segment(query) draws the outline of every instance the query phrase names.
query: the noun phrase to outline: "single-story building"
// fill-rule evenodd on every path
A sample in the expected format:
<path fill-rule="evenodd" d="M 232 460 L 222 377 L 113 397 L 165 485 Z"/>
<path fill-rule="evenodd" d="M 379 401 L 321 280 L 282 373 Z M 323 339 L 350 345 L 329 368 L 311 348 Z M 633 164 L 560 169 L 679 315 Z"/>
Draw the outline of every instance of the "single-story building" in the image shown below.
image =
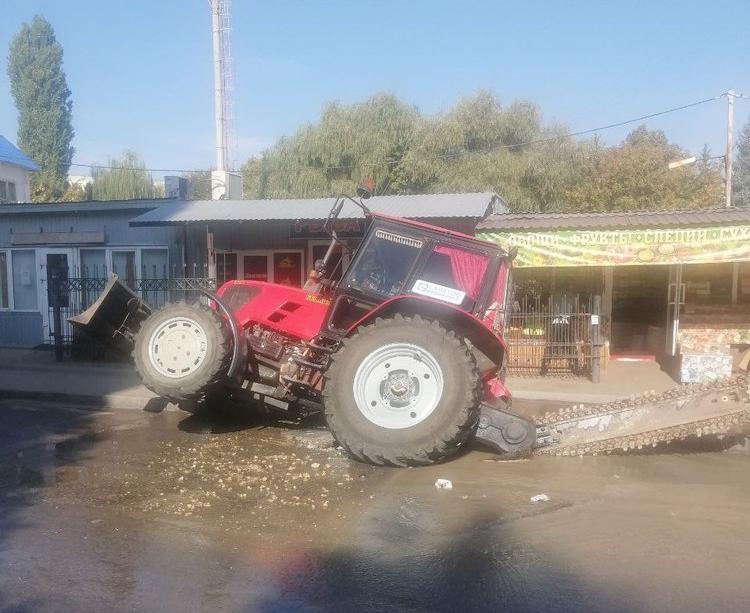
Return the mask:
<path fill-rule="evenodd" d="M 171 268 L 182 263 L 179 230 L 171 227 L 133 228 L 128 224 L 134 217 L 164 205 L 165 200 L 135 200 L 131 201 L 36 204 L 0 204 L 0 345 L 14 345 L 31 346 L 50 341 L 52 332 L 48 291 L 52 278 L 99 280 L 105 279 L 109 271 L 115 272 L 135 287 L 136 280 L 156 278 L 161 279 L 184 274 Z M 93 284 L 87 294 L 95 293 L 97 285 Z"/>
<path fill-rule="evenodd" d="M 131 220 L 132 227 L 181 227 L 186 239 L 186 261 L 200 269 L 204 268 L 221 283 L 231 279 L 252 279 L 301 286 L 317 259 L 322 258 L 331 240 L 323 225 L 335 201 L 332 197 L 315 199 L 246 200 L 171 202 Z M 366 204 L 372 211 L 421 221 L 472 235 L 478 223 L 490 215 L 508 212 L 507 204 L 496 193 L 470 193 L 466 194 L 444 194 L 377 196 L 367 200 Z M 362 210 L 347 200 L 335 225 L 336 232 L 351 248 L 355 248 L 363 236 L 365 219 Z M 341 254 L 345 265 L 348 255 L 345 249 Z"/>
<path fill-rule="evenodd" d="M 0 134 L 0 204 L 7 203 L 27 202 L 31 200 L 30 181 L 33 172 L 39 171 L 39 166 L 4 137 Z"/>
<path fill-rule="evenodd" d="M 0 205 L 0 344 L 29 346 L 51 342 L 55 331 L 48 290 L 53 281 L 65 280 L 64 318 L 83 309 L 93 302 L 109 272 L 116 273 L 155 307 L 173 295 L 168 292 L 188 281 L 201 285 L 233 279 L 255 279 L 301 286 L 315 261 L 323 255 L 330 241 L 322 226 L 336 199 L 194 201 L 156 200 Z M 508 212 L 505 202 L 494 193 L 372 197 L 366 203 L 373 211 L 415 219 L 473 235 L 476 225 L 490 214 Z M 354 248 L 364 233 L 364 217 L 361 210 L 349 201 L 344 207 L 335 226 L 338 235 Z M 61 336 L 68 337 L 72 332 L 63 320 Z M 345 250 L 340 256 L 345 264 L 348 256 Z"/>
<path fill-rule="evenodd" d="M 630 213 L 518 214 L 493 215 L 478 225 L 477 236 L 506 246 L 515 245 L 519 250 L 516 265 L 517 300 L 526 300 L 525 305 L 516 305 L 532 319 L 535 311 L 555 311 L 565 301 L 567 310 L 589 311 L 591 296 L 600 295 L 605 345 L 610 356 L 626 359 L 657 359 L 672 363 L 681 382 L 728 375 L 740 350 L 750 344 L 750 209 L 725 208 L 695 211 L 635 212 Z M 521 324 L 519 334 L 532 337 L 536 330 L 532 324 Z"/>

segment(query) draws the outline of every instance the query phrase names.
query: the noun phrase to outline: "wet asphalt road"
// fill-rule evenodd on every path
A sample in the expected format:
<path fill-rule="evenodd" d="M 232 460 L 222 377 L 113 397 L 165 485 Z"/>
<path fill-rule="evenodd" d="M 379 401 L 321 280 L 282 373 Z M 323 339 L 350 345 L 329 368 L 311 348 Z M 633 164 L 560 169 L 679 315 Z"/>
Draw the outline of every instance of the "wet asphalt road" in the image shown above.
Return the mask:
<path fill-rule="evenodd" d="M 750 455 L 724 452 L 572 459 L 551 457 L 498 463 L 490 453 L 475 449 L 444 465 L 420 469 L 380 469 L 353 463 L 334 449 L 325 430 L 268 425 L 247 417 L 222 418 L 181 413 L 97 412 L 47 403 L 0 400 L 0 611 L 456 611 L 745 611 L 750 594 Z M 452 479 L 453 490 L 436 490 L 437 477 Z M 531 503 L 530 496 L 547 493 L 548 502 Z"/>

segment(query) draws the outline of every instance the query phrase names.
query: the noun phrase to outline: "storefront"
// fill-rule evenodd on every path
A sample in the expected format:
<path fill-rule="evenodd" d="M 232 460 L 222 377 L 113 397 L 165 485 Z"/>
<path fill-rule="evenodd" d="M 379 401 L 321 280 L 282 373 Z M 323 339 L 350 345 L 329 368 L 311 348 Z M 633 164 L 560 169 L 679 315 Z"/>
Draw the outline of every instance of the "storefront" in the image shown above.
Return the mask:
<path fill-rule="evenodd" d="M 336 200 L 332 198 L 318 199 L 197 202 L 175 202 L 131 220 L 132 227 L 176 226 L 182 228 L 188 270 L 205 271 L 220 283 L 234 279 L 247 279 L 302 286 L 315 262 L 323 257 L 330 243 L 330 235 L 323 224 Z M 414 219 L 472 235 L 479 222 L 490 214 L 507 212 L 507 208 L 503 200 L 494 193 L 409 195 L 372 197 L 365 203 L 374 212 Z M 334 274 L 339 276 L 365 233 L 365 219 L 360 208 L 347 201 L 334 227 L 341 243 L 334 254 Z"/>
<path fill-rule="evenodd" d="M 54 282 L 76 282 L 81 289 L 76 296 L 66 296 L 65 307 L 71 306 L 76 299 L 91 303 L 110 272 L 117 274 L 134 289 L 142 282 L 162 281 L 181 275 L 179 234 L 172 228 L 133 229 L 128 223 L 132 218 L 165 205 L 165 200 L 135 200 L 127 201 L 0 205 L 0 346 L 33 346 L 43 343 L 50 343 L 56 331 L 51 317 L 50 288 Z"/>
<path fill-rule="evenodd" d="M 593 295 L 601 295 L 605 355 L 610 359 L 654 359 L 673 369 L 680 380 L 686 382 L 727 375 L 750 343 L 750 209 L 719 209 L 709 211 L 618 214 L 519 214 L 495 216 L 479 225 L 478 237 L 519 248 L 516 277 L 520 296 L 566 297 L 569 303 L 586 310 Z"/>

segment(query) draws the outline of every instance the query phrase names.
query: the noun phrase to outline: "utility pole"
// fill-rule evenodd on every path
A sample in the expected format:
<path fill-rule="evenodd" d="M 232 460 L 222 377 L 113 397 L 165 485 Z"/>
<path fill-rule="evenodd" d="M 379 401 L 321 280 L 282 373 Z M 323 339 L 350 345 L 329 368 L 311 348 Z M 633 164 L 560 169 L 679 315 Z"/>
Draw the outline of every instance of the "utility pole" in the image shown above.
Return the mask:
<path fill-rule="evenodd" d="M 733 126 L 734 100 L 736 93 L 731 89 L 726 92 L 727 100 L 727 139 L 725 163 L 725 203 L 726 207 L 731 207 L 732 197 L 732 164 L 733 142 Z"/>
<path fill-rule="evenodd" d="M 216 170 L 222 172 L 227 170 L 226 118 L 225 116 L 224 67 L 222 19 L 223 0 L 211 0 L 214 74 L 215 122 L 216 156 Z"/>

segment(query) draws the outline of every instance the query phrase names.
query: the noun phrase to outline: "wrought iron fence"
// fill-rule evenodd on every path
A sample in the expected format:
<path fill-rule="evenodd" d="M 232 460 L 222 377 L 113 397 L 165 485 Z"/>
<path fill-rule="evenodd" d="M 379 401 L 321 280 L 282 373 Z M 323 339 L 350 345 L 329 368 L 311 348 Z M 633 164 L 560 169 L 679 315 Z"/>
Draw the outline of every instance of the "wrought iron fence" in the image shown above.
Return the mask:
<path fill-rule="evenodd" d="M 592 331 L 592 317 L 597 326 L 604 324 L 594 310 L 595 299 L 582 301 L 577 298 L 553 295 L 545 298 L 522 296 L 514 300 L 512 313 L 505 331 L 505 338 L 508 345 L 508 372 L 518 375 L 566 374 L 580 376 L 591 376 L 595 358 L 600 358 L 601 346 Z"/>
<path fill-rule="evenodd" d="M 72 277 L 51 280 L 48 290 L 48 303 L 50 328 L 50 334 L 46 342 L 53 345 L 58 337 L 64 346 L 74 342 L 74 330 L 67 318 L 82 313 L 94 303 L 106 286 L 107 278 L 85 278 Z M 157 309 L 169 302 L 195 299 L 195 291 L 202 289 L 213 291 L 216 287 L 215 280 L 207 277 L 162 279 L 152 278 L 136 279 L 130 283 L 132 289 L 153 309 Z M 87 344 L 81 339 L 75 339 L 82 344 Z M 59 308 L 59 316 L 54 312 Z M 56 330 L 57 321 L 60 329 Z"/>

